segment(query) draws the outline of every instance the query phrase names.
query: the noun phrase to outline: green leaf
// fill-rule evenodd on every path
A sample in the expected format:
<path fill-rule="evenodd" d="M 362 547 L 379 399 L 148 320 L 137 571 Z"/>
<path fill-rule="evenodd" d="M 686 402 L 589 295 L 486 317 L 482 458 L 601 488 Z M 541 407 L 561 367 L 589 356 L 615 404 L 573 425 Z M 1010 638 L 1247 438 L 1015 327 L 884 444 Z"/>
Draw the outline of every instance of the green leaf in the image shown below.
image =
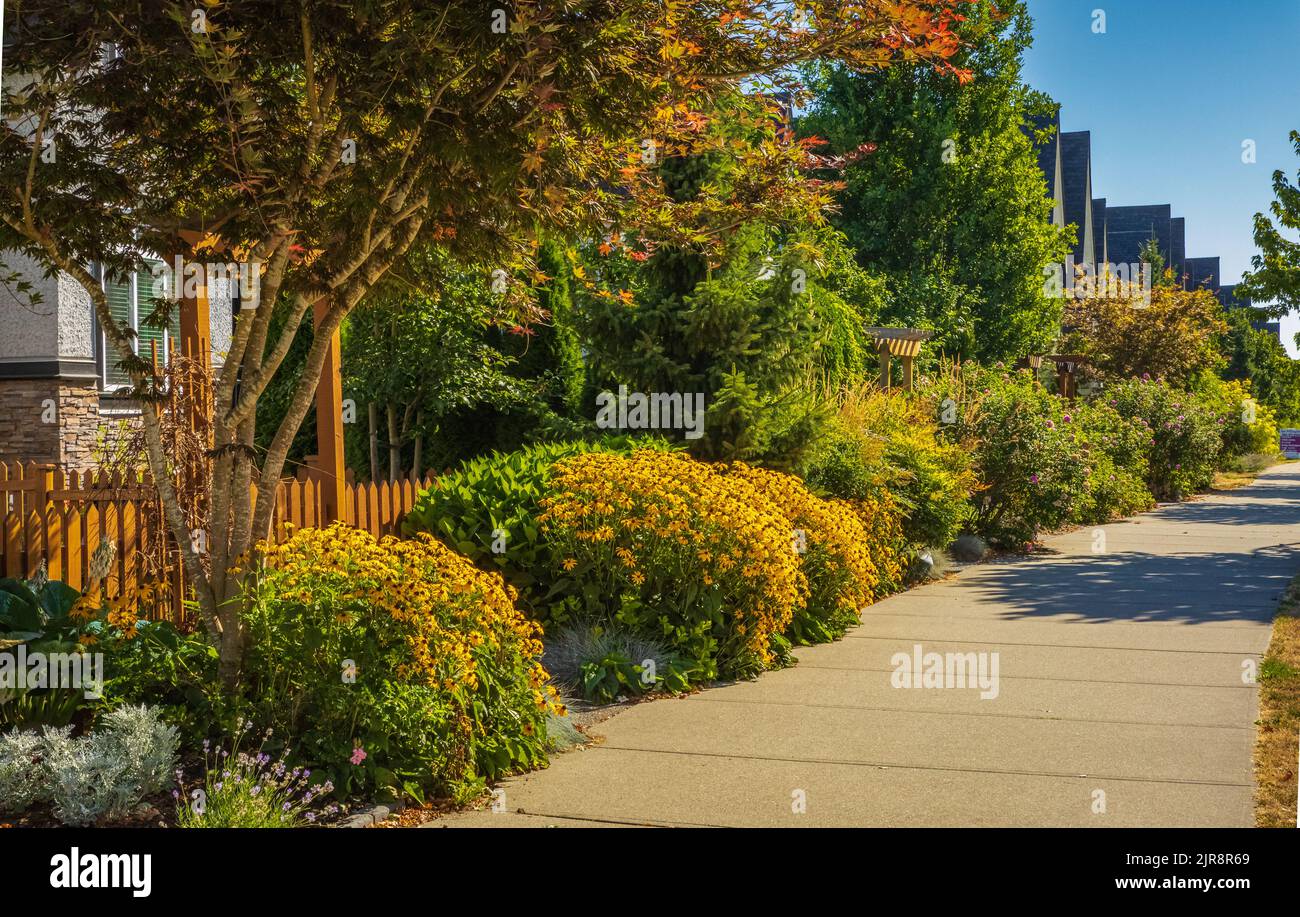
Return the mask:
<path fill-rule="evenodd" d="M 28 631 L 43 631 L 45 623 L 43 616 L 34 596 L 26 588 L 18 584 L 26 596 L 8 588 L 6 584 L 15 582 L 14 580 L 0 581 L 0 609 L 0 623 L 7 625 L 9 629 Z"/>
<path fill-rule="evenodd" d="M 36 631 L 9 631 L 0 633 L 0 650 L 4 650 L 25 643 L 42 636 L 42 632 Z"/>
<path fill-rule="evenodd" d="M 52 580 L 47 583 L 40 593 L 39 602 L 48 617 L 52 621 L 63 621 L 80 596 L 79 591 L 58 580 Z"/>

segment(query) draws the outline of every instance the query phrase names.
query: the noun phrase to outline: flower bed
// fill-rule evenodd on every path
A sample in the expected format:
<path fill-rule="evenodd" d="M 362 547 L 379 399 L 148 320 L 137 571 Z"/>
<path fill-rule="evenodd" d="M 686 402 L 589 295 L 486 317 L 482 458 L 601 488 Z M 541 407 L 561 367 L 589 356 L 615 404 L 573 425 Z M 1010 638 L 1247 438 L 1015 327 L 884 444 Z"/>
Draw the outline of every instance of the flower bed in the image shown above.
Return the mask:
<path fill-rule="evenodd" d="M 540 627 L 515 608 L 512 593 L 498 575 L 484 572 L 430 536 L 379 539 L 341 524 L 323 530 L 304 529 L 282 544 L 264 546 L 269 566 L 259 578 L 246 622 L 250 634 L 249 691 L 258 722 L 294 744 L 300 757 L 322 766 L 345 795 L 378 788 L 399 789 L 421 799 L 428 792 L 456 796 L 474 795 L 489 778 L 546 762 L 546 714 L 560 710 L 541 662 Z"/>
<path fill-rule="evenodd" d="M 556 587 L 585 597 L 584 615 L 613 619 L 631 628 L 664 635 L 672 646 L 699 668 L 701 678 L 750 676 L 784 658 L 786 644 L 782 636 L 796 608 L 805 602 L 809 587 L 792 544 L 793 526 L 750 482 L 681 454 L 640 451 L 626 457 L 603 453 L 590 453 L 562 460 L 554 467 L 539 523 L 563 559 Z"/>

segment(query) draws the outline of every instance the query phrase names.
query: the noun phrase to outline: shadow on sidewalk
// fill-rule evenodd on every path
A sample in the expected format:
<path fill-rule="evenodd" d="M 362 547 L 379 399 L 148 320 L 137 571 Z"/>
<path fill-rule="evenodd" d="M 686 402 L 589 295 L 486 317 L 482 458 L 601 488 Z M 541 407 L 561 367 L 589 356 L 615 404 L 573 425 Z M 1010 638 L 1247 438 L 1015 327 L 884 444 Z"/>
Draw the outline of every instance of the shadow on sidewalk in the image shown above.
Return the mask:
<path fill-rule="evenodd" d="M 1163 506 L 1132 521 L 1113 523 L 1120 526 L 1150 522 L 1204 526 L 1246 527 L 1295 526 L 1295 543 L 1250 550 L 1171 554 L 1128 552 L 1035 556 L 987 566 L 961 586 L 972 598 L 1004 605 L 1001 617 L 1010 620 L 1071 614 L 1084 622 L 1171 622 L 1201 624 L 1240 621 L 1270 621 L 1289 581 L 1300 568 L 1300 466 L 1285 466 L 1263 473 L 1252 485 L 1207 499 Z M 1204 540 L 1189 540 L 1189 547 L 1204 547 Z"/>
<path fill-rule="evenodd" d="M 1300 547 L 1279 546 L 1246 553 L 1210 553 L 1191 555 L 1161 555 L 1135 552 L 1053 558 L 994 567 L 966 586 L 971 596 L 1004 605 L 1001 617 L 1010 620 L 1070 614 L 1090 623 L 1115 621 L 1202 623 L 1271 620 L 1278 601 L 1292 576 L 1300 569 Z"/>

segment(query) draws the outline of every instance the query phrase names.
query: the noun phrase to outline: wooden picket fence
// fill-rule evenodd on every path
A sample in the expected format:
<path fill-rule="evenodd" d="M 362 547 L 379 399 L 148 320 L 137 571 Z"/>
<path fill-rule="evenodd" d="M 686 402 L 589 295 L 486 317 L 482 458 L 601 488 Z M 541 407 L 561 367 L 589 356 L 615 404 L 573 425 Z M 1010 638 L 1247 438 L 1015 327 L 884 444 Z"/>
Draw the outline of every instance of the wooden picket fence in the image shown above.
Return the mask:
<path fill-rule="evenodd" d="M 110 542 L 115 549 L 111 565 L 101 583 L 105 598 L 115 598 L 153 581 L 167 586 L 149 617 L 183 623 L 190 620 L 186 605 L 189 594 L 174 541 L 160 526 L 161 514 L 155 489 L 146 474 L 131 480 L 119 473 L 67 472 L 54 466 L 0 462 L 0 577 L 32 578 L 44 562 L 49 579 L 59 579 L 80 590 L 91 582 L 91 561 L 102 542 Z M 341 520 L 377 536 L 400 534 L 402 520 L 414 505 L 419 492 L 432 484 L 431 477 L 419 482 L 347 484 Z M 277 487 L 274 533 L 283 538 L 287 522 L 297 528 L 329 525 L 320 487 L 303 472 L 297 479 L 282 480 Z"/>

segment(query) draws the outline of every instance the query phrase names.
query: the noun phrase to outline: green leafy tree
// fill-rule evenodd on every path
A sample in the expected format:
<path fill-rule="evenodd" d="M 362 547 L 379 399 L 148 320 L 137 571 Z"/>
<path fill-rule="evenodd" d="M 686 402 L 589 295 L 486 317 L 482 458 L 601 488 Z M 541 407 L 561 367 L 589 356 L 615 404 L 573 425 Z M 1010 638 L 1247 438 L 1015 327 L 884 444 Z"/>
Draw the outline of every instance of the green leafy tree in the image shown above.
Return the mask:
<path fill-rule="evenodd" d="M 819 409 L 810 381 L 824 374 L 857 376 L 866 360 L 862 326 L 879 305 L 880 291 L 850 257 L 839 234 L 825 226 L 819 209 L 775 208 L 721 232 L 719 248 L 707 249 L 698 240 L 659 245 L 647 253 L 636 240 L 611 239 L 587 254 L 597 282 L 588 283 L 580 319 L 598 383 L 611 389 L 624 384 L 633 392 L 702 395 L 706 409 L 703 435 L 689 443 L 698 456 L 719 459 L 737 458 L 787 464 L 813 435 Z M 712 153 L 668 158 L 653 172 L 678 210 L 711 205 L 707 198 L 749 193 L 737 178 L 750 151 L 767 149 L 777 131 L 763 99 L 732 97 L 719 107 L 728 116 L 713 123 L 719 143 Z M 861 309 L 846 301 L 840 291 L 863 297 Z"/>
<path fill-rule="evenodd" d="M 1158 239 L 1150 238 L 1142 247 L 1139 254 L 1140 263 L 1147 265 L 1152 277 L 1152 286 L 1165 285 L 1171 285 L 1175 282 L 1172 274 L 1166 275 L 1165 266 L 1165 260 Z"/>
<path fill-rule="evenodd" d="M 1227 329 L 1221 305 L 1212 292 L 1202 289 L 1187 291 L 1172 282 L 1172 272 L 1166 272 L 1163 282 L 1153 288 L 1147 304 L 1135 284 L 1112 296 L 1090 296 L 1068 302 L 1065 320 L 1068 330 L 1060 343 L 1061 352 L 1085 354 L 1093 372 L 1110 381 L 1145 375 L 1190 388 L 1201 377 L 1214 375 L 1224 364 L 1219 341 Z"/>
<path fill-rule="evenodd" d="M 474 407 L 465 406 L 449 415 L 442 424 L 442 435 L 438 437 L 436 459 L 443 466 L 493 450 L 512 451 L 527 443 L 587 434 L 581 422 L 583 400 L 586 394 L 586 372 L 580 337 L 575 324 L 572 278 L 563 244 L 549 236 L 540 245 L 537 260 L 538 274 L 534 279 L 540 319 L 529 324 L 492 325 L 485 330 L 485 341 L 505 359 L 509 385 L 500 388 L 499 395 Z"/>
<path fill-rule="evenodd" d="M 528 238 L 537 226 L 592 231 L 634 203 L 619 191 L 635 179 L 634 158 L 645 145 L 693 147 L 699 109 L 719 92 L 825 55 L 863 69 L 925 59 L 944 67 L 957 42 L 940 18 L 943 6 L 915 0 L 890 3 L 808 0 L 797 17 L 787 6 L 648 0 L 519 1 L 498 10 L 479 2 L 292 0 L 162 0 L 141 4 L 14 0 L 6 11 L 6 73 L 0 139 L 0 250 L 17 250 L 84 287 L 110 347 L 141 398 L 149 464 L 205 628 L 219 644 L 222 679 L 237 686 L 245 645 L 239 598 L 248 566 L 234 563 L 271 532 L 277 482 L 310 405 L 333 331 L 408 252 L 439 241 L 466 263 L 496 265 L 508 278 L 496 308 L 503 318 L 530 316 Z M 194 261 L 231 260 L 258 264 L 259 304 L 241 314 L 213 391 L 214 413 L 204 520 L 193 526 L 175 491 L 158 387 L 87 264 L 126 274 L 151 254 Z M 255 450 L 257 404 L 293 347 L 303 320 L 318 302 L 324 309 L 298 379 L 265 454 Z M 746 196 L 728 198 L 732 217 L 821 192 L 790 169 L 792 151 L 751 159 Z M 646 234 L 691 238 L 696 227 L 684 212 L 673 225 L 646 221 Z M 276 309 L 287 308 L 278 338 L 269 336 Z M 724 220 L 721 205 L 706 215 Z"/>
<path fill-rule="evenodd" d="M 931 349 L 989 361 L 1013 358 L 1049 345 L 1056 332 L 1061 302 L 1044 291 L 1043 267 L 1065 259 L 1065 232 L 1050 225 L 1050 204 L 1026 126 L 1031 116 L 1048 111 L 1049 100 L 1021 83 L 1021 57 L 1031 40 L 1031 22 L 1023 2 L 964 4 L 964 19 L 953 26 L 965 43 L 953 58 L 973 75 L 967 82 L 950 80 L 923 68 L 898 67 L 862 74 L 839 66 L 824 68 L 809 114 L 799 121 L 800 134 L 826 138 L 833 152 L 847 153 L 869 143 L 876 148 L 849 165 L 837 225 L 844 230 L 862 266 L 886 274 L 894 301 L 884 317 L 888 324 L 934 329 L 938 334 Z"/>
<path fill-rule="evenodd" d="M 1220 346 L 1228 361 L 1222 375 L 1227 380 L 1250 380 L 1254 397 L 1273 410 L 1280 424 L 1290 426 L 1300 424 L 1300 361 L 1292 359 L 1276 336 L 1270 332 L 1254 328 L 1252 322 L 1260 319 L 1264 313 L 1254 309 L 1231 309 L 1224 315 L 1228 328 Z"/>
<path fill-rule="evenodd" d="M 1254 218 L 1254 241 L 1260 253 L 1252 257 L 1252 271 L 1246 273 L 1236 291 L 1236 295 L 1251 299 L 1272 317 L 1280 317 L 1300 307 L 1300 243 L 1287 238 L 1282 230 L 1300 231 L 1300 172 L 1297 173 L 1297 182 L 1293 184 L 1282 170 L 1276 170 L 1273 176 L 1275 199 L 1269 206 L 1274 219 L 1258 212 Z M 1291 131 L 1290 138 L 1296 152 L 1300 156 L 1300 131 Z"/>
<path fill-rule="evenodd" d="M 368 433 L 365 449 L 371 480 L 419 479 L 426 467 L 426 447 L 437 434 L 443 421 L 459 410 L 521 400 L 525 393 L 507 371 L 510 359 L 487 342 L 493 306 L 490 289 L 481 282 L 482 271 L 469 270 L 451 263 L 444 252 L 431 251 L 420 260 L 425 282 L 416 285 L 397 270 L 350 315 L 344 328 L 342 353 L 345 390 L 365 416 L 355 431 Z"/>

